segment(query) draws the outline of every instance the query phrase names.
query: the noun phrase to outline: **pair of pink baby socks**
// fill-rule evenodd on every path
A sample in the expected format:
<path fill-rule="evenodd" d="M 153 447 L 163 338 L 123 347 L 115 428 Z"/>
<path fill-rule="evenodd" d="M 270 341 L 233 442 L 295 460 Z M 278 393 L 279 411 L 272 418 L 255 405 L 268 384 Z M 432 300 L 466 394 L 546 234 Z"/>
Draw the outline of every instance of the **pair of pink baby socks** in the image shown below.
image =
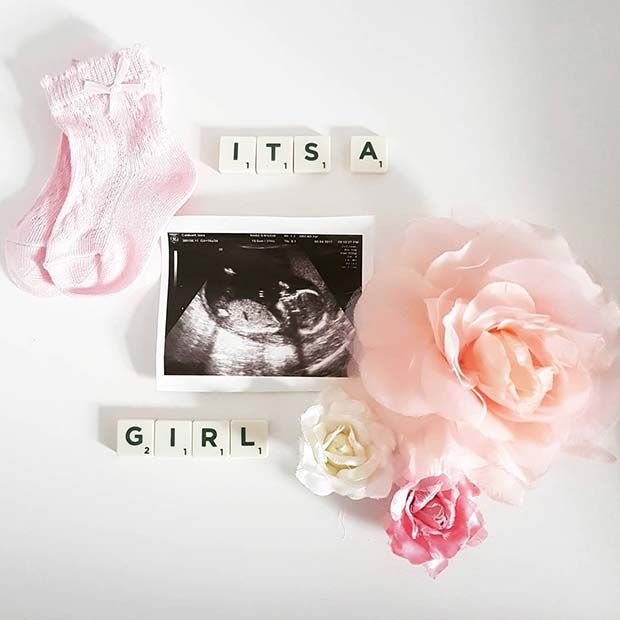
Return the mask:
<path fill-rule="evenodd" d="M 187 153 L 169 133 L 162 118 L 162 69 L 152 62 L 145 47 L 136 46 L 89 61 L 75 62 L 61 75 L 42 79 L 51 113 L 62 131 L 55 169 L 31 209 L 18 224 L 5 248 L 7 271 L 13 283 L 38 297 L 64 294 L 104 294 L 116 292 L 128 286 L 140 273 L 166 224 L 192 193 L 195 185 L 195 169 Z"/>

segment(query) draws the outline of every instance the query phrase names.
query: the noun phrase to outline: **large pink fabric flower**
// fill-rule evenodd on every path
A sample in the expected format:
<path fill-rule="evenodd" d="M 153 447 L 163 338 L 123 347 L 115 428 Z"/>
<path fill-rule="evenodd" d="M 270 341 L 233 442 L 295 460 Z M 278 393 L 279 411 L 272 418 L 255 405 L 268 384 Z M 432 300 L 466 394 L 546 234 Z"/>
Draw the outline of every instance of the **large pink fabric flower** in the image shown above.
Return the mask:
<path fill-rule="evenodd" d="M 423 564 L 429 575 L 434 578 L 447 567 L 449 559 L 453 558 L 464 546 L 476 546 L 487 537 L 482 516 L 474 499 L 480 493 L 475 485 L 462 476 L 454 485 L 446 475 L 423 478 L 419 483 L 410 483 L 399 489 L 394 495 L 390 506 L 391 520 L 387 529 L 393 552 L 415 564 Z"/>
<path fill-rule="evenodd" d="M 619 331 L 620 311 L 575 259 L 566 241 L 554 232 L 518 221 L 491 225 L 475 230 L 441 218 L 414 221 L 398 250 L 368 284 L 357 305 L 355 319 L 358 340 L 355 351 L 360 378 L 369 397 L 392 414 L 417 418 L 420 424 L 409 425 L 412 435 L 432 436 L 433 419 L 442 418 L 441 433 L 446 451 L 457 447 L 471 456 L 471 469 L 465 473 L 494 498 L 517 504 L 536 478 L 546 471 L 554 454 L 563 447 L 585 455 L 612 458 L 595 444 L 601 431 L 609 427 L 620 411 Z M 435 414 L 430 421 L 419 417 Z"/>

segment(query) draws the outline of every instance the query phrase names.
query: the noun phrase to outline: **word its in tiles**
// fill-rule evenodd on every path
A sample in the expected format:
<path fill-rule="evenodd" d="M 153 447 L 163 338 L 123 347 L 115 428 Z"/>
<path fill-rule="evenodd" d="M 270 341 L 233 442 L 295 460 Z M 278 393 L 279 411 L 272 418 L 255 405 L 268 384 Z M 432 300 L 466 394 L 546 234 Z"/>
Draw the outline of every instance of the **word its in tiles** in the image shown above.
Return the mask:
<path fill-rule="evenodd" d="M 327 173 L 331 171 L 331 137 L 324 135 L 315 136 L 222 136 L 220 140 L 219 169 L 221 173 L 257 174 L 306 174 Z M 350 143 L 350 171 L 361 173 L 385 173 L 388 169 L 387 142 L 384 136 L 352 136 Z"/>
<path fill-rule="evenodd" d="M 267 456 L 268 448 L 268 422 L 264 420 L 193 420 L 120 419 L 117 424 L 117 453 L 121 456 L 192 457 L 205 458 L 218 458 L 230 456 L 236 458 L 263 458 Z"/>

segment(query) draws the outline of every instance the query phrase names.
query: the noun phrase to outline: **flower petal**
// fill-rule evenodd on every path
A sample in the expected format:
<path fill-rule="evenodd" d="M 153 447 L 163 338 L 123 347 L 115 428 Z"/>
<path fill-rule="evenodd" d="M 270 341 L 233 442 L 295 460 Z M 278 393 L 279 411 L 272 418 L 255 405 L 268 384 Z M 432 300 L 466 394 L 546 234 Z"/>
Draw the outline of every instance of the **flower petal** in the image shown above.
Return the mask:
<path fill-rule="evenodd" d="M 486 408 L 474 392 L 460 384 L 456 379 L 451 369 L 443 356 L 436 350 L 431 349 L 427 352 L 422 364 L 421 387 L 432 412 L 440 412 L 444 417 L 457 421 L 466 421 L 474 426 L 480 425 L 486 413 Z"/>

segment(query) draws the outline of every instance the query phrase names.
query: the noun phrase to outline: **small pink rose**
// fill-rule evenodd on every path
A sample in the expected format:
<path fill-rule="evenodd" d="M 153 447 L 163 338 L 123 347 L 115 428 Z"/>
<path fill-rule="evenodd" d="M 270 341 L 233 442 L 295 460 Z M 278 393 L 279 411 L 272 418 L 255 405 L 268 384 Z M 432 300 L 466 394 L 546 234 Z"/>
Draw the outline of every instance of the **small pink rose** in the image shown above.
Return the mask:
<path fill-rule="evenodd" d="M 427 477 L 416 483 L 410 483 L 401 488 L 394 494 L 390 508 L 391 520 L 386 531 L 389 535 L 392 551 L 412 563 L 424 565 L 429 575 L 434 578 L 447 567 L 449 561 L 465 546 L 474 546 L 484 541 L 487 536 L 483 518 L 474 499 L 479 493 L 478 488 L 463 476 L 454 484 L 445 474 L 437 476 Z"/>

